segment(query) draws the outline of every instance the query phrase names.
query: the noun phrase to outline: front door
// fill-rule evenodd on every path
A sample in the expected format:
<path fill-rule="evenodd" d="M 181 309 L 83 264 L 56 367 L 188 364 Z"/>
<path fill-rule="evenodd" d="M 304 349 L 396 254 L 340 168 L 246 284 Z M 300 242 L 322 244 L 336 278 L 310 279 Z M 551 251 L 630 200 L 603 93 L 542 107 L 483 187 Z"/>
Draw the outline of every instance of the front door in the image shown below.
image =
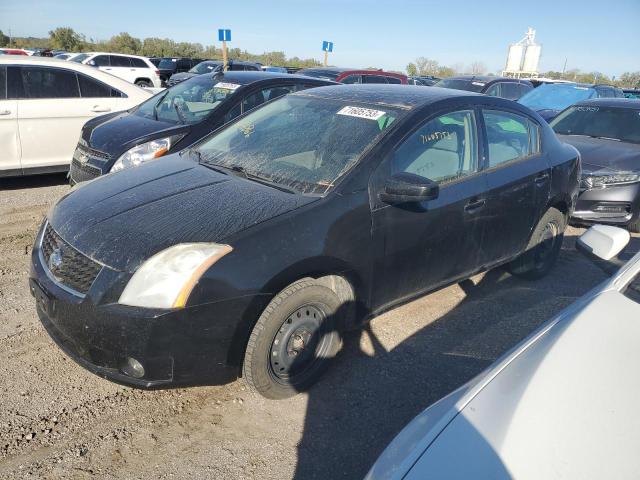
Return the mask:
<path fill-rule="evenodd" d="M 373 235 L 376 250 L 371 305 L 375 309 L 439 286 L 476 270 L 483 262 L 482 244 L 485 221 L 485 204 L 486 178 L 479 170 L 477 117 L 474 110 L 460 110 L 440 115 L 424 123 L 406 137 L 380 166 L 372 181 L 373 205 Z M 378 194 L 384 187 L 385 179 L 402 171 L 422 176 L 438 183 L 441 190 L 437 199 L 412 204 L 386 205 L 379 200 Z"/>
<path fill-rule="evenodd" d="M 13 99 L 7 99 L 7 68 L 4 66 L 0 66 L 0 150 L 2 154 L 0 157 L 0 177 L 5 172 L 10 172 L 13 174 L 20 173 L 20 149 L 18 132 L 17 113 L 17 100 Z"/>

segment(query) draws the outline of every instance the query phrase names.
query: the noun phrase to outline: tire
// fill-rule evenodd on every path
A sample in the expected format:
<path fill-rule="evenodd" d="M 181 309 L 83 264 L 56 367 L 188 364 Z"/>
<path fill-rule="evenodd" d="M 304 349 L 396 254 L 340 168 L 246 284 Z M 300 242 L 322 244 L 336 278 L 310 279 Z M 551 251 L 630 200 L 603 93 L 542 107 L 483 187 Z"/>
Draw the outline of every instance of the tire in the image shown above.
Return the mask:
<path fill-rule="evenodd" d="M 291 285 L 276 295 L 260 316 L 249 338 L 243 364 L 243 377 L 252 390 L 269 399 L 280 399 L 287 398 L 307 389 L 316 382 L 325 371 L 338 350 L 341 342 L 338 330 L 341 301 L 333 291 L 326 287 L 318 285 L 312 280 L 302 280 Z"/>
<path fill-rule="evenodd" d="M 532 234 L 530 240 L 524 253 L 511 262 L 508 266 L 509 271 L 516 276 L 528 280 L 537 280 L 542 278 L 548 274 L 553 267 L 559 254 L 563 242 L 564 232 L 566 225 L 566 218 L 560 211 L 554 208 L 549 208 L 539 221 Z"/>
<path fill-rule="evenodd" d="M 148 88 L 152 87 L 152 85 L 150 81 L 144 80 L 136 80 L 135 85 L 136 85 L 142 88 Z"/>

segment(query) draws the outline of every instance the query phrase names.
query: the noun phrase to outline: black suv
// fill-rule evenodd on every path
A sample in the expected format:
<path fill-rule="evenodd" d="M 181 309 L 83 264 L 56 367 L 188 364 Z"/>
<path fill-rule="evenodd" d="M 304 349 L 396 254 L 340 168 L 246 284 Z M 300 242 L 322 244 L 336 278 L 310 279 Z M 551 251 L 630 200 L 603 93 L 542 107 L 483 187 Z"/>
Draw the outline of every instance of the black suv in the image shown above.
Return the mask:
<path fill-rule="evenodd" d="M 307 389 L 325 370 L 339 349 L 341 333 L 402 302 L 500 265 L 508 265 L 511 272 L 528 279 L 542 278 L 553 267 L 561 248 L 564 229 L 578 193 L 579 156 L 574 148 L 562 143 L 538 114 L 512 101 L 453 90 L 397 85 L 339 85 L 316 88 L 283 96 L 240 117 L 184 151 L 128 171 L 104 176 L 66 195 L 48 213 L 33 248 L 30 281 L 40 319 L 53 338 L 77 361 L 102 377 L 143 388 L 222 383 L 242 376 L 253 388 L 268 398 L 283 398 Z"/>
<path fill-rule="evenodd" d="M 445 88 L 449 88 L 469 91 L 512 100 L 517 100 L 534 88 L 533 84 L 527 80 L 512 78 L 491 76 L 465 75 L 463 76 L 451 77 L 443 79 L 434 84 L 434 86 Z"/>
<path fill-rule="evenodd" d="M 167 81 L 173 74 L 177 73 L 186 72 L 190 70 L 198 64 L 205 60 L 199 59 L 183 57 L 167 57 L 161 59 L 157 66 L 159 71 L 159 76 L 164 86 Z"/>
<path fill-rule="evenodd" d="M 207 60 L 199 63 L 186 72 L 175 73 L 167 80 L 166 85 L 170 87 L 176 84 L 193 77 L 199 75 L 218 72 L 223 70 L 223 62 L 218 60 Z M 256 63 L 230 60 L 228 63 L 228 71 L 262 71 L 261 67 Z"/>
<path fill-rule="evenodd" d="M 89 180 L 108 172 L 122 170 L 160 157 L 166 154 L 177 152 L 238 116 L 265 102 L 289 93 L 314 87 L 330 85 L 335 82 L 295 75 L 258 72 L 232 72 L 200 75 L 167 89 L 128 111 L 104 115 L 90 120 L 82 128 L 81 137 L 72 160 L 69 175 L 71 185 Z"/>

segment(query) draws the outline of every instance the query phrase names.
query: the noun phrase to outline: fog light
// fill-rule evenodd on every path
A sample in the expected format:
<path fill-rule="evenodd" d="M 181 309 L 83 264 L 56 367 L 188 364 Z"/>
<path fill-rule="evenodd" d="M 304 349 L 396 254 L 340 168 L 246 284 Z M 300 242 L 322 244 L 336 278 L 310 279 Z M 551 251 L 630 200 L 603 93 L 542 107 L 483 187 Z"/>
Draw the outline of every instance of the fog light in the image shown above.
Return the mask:
<path fill-rule="evenodd" d="M 126 375 L 135 378 L 141 378 L 144 376 L 145 372 L 143 365 L 137 360 L 131 357 L 127 357 L 122 363 L 120 369 L 121 372 Z"/>

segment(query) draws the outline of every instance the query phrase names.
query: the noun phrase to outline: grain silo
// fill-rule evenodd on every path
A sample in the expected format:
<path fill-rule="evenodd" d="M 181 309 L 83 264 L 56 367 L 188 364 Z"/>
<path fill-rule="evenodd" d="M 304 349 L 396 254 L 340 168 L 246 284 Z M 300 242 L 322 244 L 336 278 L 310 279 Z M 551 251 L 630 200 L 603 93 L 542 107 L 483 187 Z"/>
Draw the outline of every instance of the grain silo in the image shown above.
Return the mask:
<path fill-rule="evenodd" d="M 529 27 L 525 37 L 517 43 L 510 45 L 508 52 L 505 68 L 502 73 L 503 76 L 516 77 L 516 78 L 525 77 L 536 77 L 538 74 L 538 66 L 541 53 L 541 46 L 535 43 L 535 30 Z"/>

